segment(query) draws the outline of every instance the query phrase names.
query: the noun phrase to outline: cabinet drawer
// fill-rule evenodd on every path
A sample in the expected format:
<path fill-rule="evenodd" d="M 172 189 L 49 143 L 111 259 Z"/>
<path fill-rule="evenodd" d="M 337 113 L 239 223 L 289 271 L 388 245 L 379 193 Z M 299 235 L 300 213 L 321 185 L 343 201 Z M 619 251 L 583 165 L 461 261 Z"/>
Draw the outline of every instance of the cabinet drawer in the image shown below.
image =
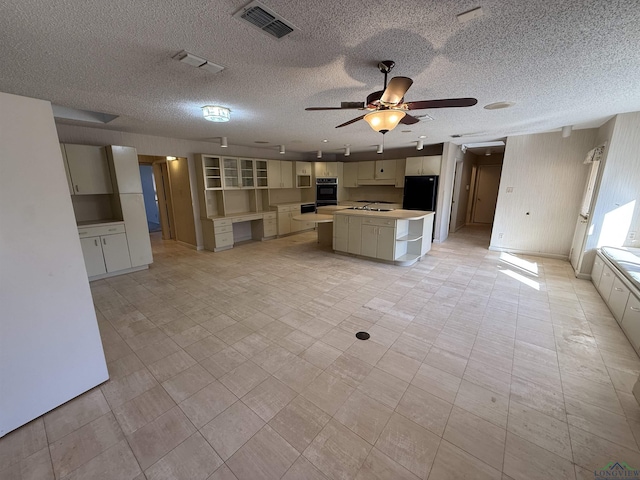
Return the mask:
<path fill-rule="evenodd" d="M 364 225 L 387 226 L 394 226 L 395 224 L 395 219 L 373 218 L 363 218 L 362 223 Z"/>
<path fill-rule="evenodd" d="M 289 212 L 299 210 L 300 207 L 298 206 L 279 206 L 278 209 L 278 213 Z"/>
<path fill-rule="evenodd" d="M 609 300 L 608 306 L 619 324 L 622 320 L 630 293 L 630 291 L 618 277 L 615 277 Z"/>
<path fill-rule="evenodd" d="M 268 237 L 277 235 L 277 226 L 274 222 L 274 224 L 265 224 L 264 227 L 264 237 Z"/>
<path fill-rule="evenodd" d="M 105 235 L 109 235 L 121 233 L 125 233 L 125 228 L 124 224 L 120 224 L 116 225 L 112 225 L 80 227 L 78 229 L 79 237 L 84 238 Z"/>
<path fill-rule="evenodd" d="M 223 226 L 214 226 L 214 235 L 218 235 L 226 233 L 233 232 L 233 226 L 231 225 L 227 225 Z"/>
<path fill-rule="evenodd" d="M 234 242 L 233 241 L 233 234 L 232 232 L 230 233 L 226 233 L 218 235 L 215 235 L 215 244 L 216 248 L 227 246 L 232 246 Z"/>
<path fill-rule="evenodd" d="M 638 351 L 640 351 L 640 300 L 633 295 L 631 295 L 628 301 L 622 321 L 621 325 L 626 334 L 633 346 Z"/>
<path fill-rule="evenodd" d="M 267 213 L 263 214 L 263 219 L 266 220 L 273 220 L 275 221 L 277 217 L 277 213 L 275 212 L 269 212 L 271 213 Z"/>
<path fill-rule="evenodd" d="M 220 227 L 229 226 L 233 225 L 232 224 L 232 220 L 230 219 L 223 219 L 219 220 L 214 220 L 214 228 L 216 229 Z"/>

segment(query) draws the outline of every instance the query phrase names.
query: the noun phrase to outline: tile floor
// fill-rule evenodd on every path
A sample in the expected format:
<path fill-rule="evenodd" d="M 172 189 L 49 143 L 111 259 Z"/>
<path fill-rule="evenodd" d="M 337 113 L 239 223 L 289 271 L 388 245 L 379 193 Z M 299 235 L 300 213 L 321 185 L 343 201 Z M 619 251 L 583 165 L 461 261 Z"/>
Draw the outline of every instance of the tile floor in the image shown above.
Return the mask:
<path fill-rule="evenodd" d="M 191 480 L 322 479 L 593 479 L 593 470 L 616 460 L 640 467 L 640 409 L 630 391 L 640 372 L 639 359 L 589 281 L 575 280 L 567 262 L 488 252 L 488 231 L 468 228 L 433 249 L 425 260 L 407 269 L 337 255 L 317 248 L 314 233 L 243 246 L 223 253 L 197 252 L 172 243 L 153 239 L 155 262 L 150 270 L 92 283 L 92 289 L 111 380 L 0 439 L 0 479 L 187 479 Z M 355 332 L 369 330 L 372 338 L 365 342 L 354 339 Z"/>

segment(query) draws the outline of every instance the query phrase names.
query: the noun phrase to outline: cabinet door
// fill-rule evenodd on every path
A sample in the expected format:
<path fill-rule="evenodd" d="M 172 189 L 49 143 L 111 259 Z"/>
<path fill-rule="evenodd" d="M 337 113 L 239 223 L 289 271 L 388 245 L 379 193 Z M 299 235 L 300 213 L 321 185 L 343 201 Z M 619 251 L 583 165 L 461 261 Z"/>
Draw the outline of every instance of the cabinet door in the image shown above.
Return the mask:
<path fill-rule="evenodd" d="M 621 325 L 635 349 L 640 352 L 640 300 L 633 295 L 628 300 L 626 309 L 622 321 Z"/>
<path fill-rule="evenodd" d="M 345 215 L 334 215 L 333 236 L 333 250 L 345 252 L 348 251 L 349 223 L 349 217 Z"/>
<path fill-rule="evenodd" d="M 616 320 L 620 323 L 625 312 L 626 305 L 630 295 L 630 291 L 618 277 L 615 277 L 609 299 L 608 305 Z"/>
<path fill-rule="evenodd" d="M 326 177 L 327 175 L 327 171 L 326 162 L 314 162 L 314 168 L 316 177 Z"/>
<path fill-rule="evenodd" d="M 255 160 L 255 168 L 256 188 L 263 189 L 268 187 L 268 164 L 267 160 Z"/>
<path fill-rule="evenodd" d="M 239 159 L 240 168 L 241 186 L 243 188 L 255 188 L 255 181 L 254 160 L 250 159 Z"/>
<path fill-rule="evenodd" d="M 305 229 L 306 227 L 305 226 L 306 222 L 296 221 L 298 220 L 293 220 L 293 217 L 301 214 L 301 210 L 300 207 L 291 207 L 291 211 L 289 212 L 289 216 L 291 219 L 291 231 L 292 233 L 300 231 Z"/>
<path fill-rule="evenodd" d="M 203 156 L 202 157 L 202 162 L 204 186 L 205 190 L 222 190 L 221 159 L 217 157 Z"/>
<path fill-rule="evenodd" d="M 238 159 L 234 158 L 223 158 L 223 181 L 224 189 L 235 189 L 240 188 L 240 174 L 238 164 Z"/>
<path fill-rule="evenodd" d="M 375 161 L 363 161 L 358 163 L 358 180 L 373 180 L 375 177 Z"/>
<path fill-rule="evenodd" d="M 593 266 L 591 274 L 591 279 L 594 286 L 598 287 L 601 277 L 604 266 L 604 261 L 597 255 L 596 255 Z"/>
<path fill-rule="evenodd" d="M 422 157 L 422 171 L 421 175 L 440 175 L 442 155 L 436 155 L 434 156 L 428 156 Z"/>
<path fill-rule="evenodd" d="M 376 258 L 377 252 L 378 231 L 379 227 L 365 224 L 361 226 L 361 239 L 362 243 L 361 248 L 361 255 Z"/>
<path fill-rule="evenodd" d="M 395 227 L 377 227 L 378 231 L 377 245 L 376 254 L 376 258 L 387 260 L 394 260 L 395 234 Z"/>
<path fill-rule="evenodd" d="M 344 179 L 343 186 L 350 188 L 358 186 L 358 162 L 349 162 L 344 164 Z"/>
<path fill-rule="evenodd" d="M 286 234 L 291 233 L 291 212 L 289 211 L 278 210 L 277 218 L 278 224 L 278 235 L 282 235 Z"/>
<path fill-rule="evenodd" d="M 349 225 L 348 248 L 348 252 L 357 255 L 361 254 L 362 244 L 362 235 L 361 231 L 362 227 L 362 219 L 358 217 L 349 217 Z"/>
<path fill-rule="evenodd" d="M 111 178 L 105 151 L 103 147 L 98 147 L 82 145 L 65 144 L 65 150 L 70 174 L 74 189 L 75 194 L 109 194 L 113 193 Z"/>
<path fill-rule="evenodd" d="M 107 146 L 106 151 L 113 167 L 116 182 L 116 186 L 118 193 L 143 193 L 142 189 L 138 159 L 136 149 L 132 147 L 112 146 Z"/>
<path fill-rule="evenodd" d="M 123 194 L 119 196 L 122 209 L 123 219 L 125 223 L 126 235 L 132 267 L 151 264 L 153 260 L 145 208 L 142 194 Z"/>
<path fill-rule="evenodd" d="M 611 269 L 606 265 L 604 265 L 602 275 L 599 283 L 597 286 L 601 296 L 606 302 L 608 302 L 612 287 L 615 275 Z"/>
<path fill-rule="evenodd" d="M 281 161 L 281 176 L 282 188 L 293 188 L 294 184 L 293 179 L 293 162 L 289 161 Z"/>
<path fill-rule="evenodd" d="M 80 239 L 85 265 L 88 277 L 92 277 L 98 275 L 106 273 L 106 269 L 102 249 L 100 237 L 89 237 Z"/>
<path fill-rule="evenodd" d="M 384 179 L 395 180 L 396 174 L 396 160 L 380 160 L 375 162 L 375 179 Z"/>
<path fill-rule="evenodd" d="M 406 160 L 402 159 L 396 161 L 396 167 L 395 188 L 404 188 L 404 181 L 406 164 Z"/>
<path fill-rule="evenodd" d="M 107 272 L 113 272 L 126 269 L 132 267 L 131 263 L 126 236 L 125 232 L 120 234 L 110 235 L 100 237 L 102 245 L 102 249 Z"/>
<path fill-rule="evenodd" d="M 280 168 L 281 161 L 277 160 L 268 160 L 268 184 L 269 188 L 282 188 L 281 181 L 281 166 Z"/>
<path fill-rule="evenodd" d="M 296 161 L 295 163 L 296 171 L 296 175 L 311 175 L 311 163 L 309 162 L 304 162 Z"/>
<path fill-rule="evenodd" d="M 68 185 L 70 194 L 73 195 L 74 193 L 74 189 L 69 170 L 68 161 L 67 163 L 65 148 L 64 149 L 64 144 L 60 144 L 60 148 L 66 176 L 67 178 Z"/>
<path fill-rule="evenodd" d="M 407 158 L 406 157 L 405 174 L 407 176 L 417 176 L 422 175 L 422 157 L 411 157 Z"/>
<path fill-rule="evenodd" d="M 339 173 L 338 170 L 338 162 L 326 162 L 326 176 L 331 177 L 335 177 L 337 178 Z"/>

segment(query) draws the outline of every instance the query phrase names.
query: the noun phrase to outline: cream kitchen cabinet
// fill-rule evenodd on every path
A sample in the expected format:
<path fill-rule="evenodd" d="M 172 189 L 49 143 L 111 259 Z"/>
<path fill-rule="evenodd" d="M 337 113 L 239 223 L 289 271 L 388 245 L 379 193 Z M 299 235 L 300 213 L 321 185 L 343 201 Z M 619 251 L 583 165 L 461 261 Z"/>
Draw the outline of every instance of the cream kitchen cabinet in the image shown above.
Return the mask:
<path fill-rule="evenodd" d="M 362 223 L 361 243 L 362 241 L 361 255 L 390 261 L 394 260 L 395 234 L 395 219 L 363 218 Z"/>
<path fill-rule="evenodd" d="M 358 163 L 358 182 L 370 180 L 374 180 L 375 176 L 375 161 L 362 161 Z"/>
<path fill-rule="evenodd" d="M 69 177 L 72 186 L 73 194 L 78 195 L 112 194 L 113 190 L 110 172 L 105 150 L 103 147 L 69 144 L 63 144 L 64 157 L 68 167 Z"/>
<path fill-rule="evenodd" d="M 296 188 L 311 188 L 312 170 L 312 166 L 311 162 L 305 162 L 295 161 L 296 183 Z"/>
<path fill-rule="evenodd" d="M 79 230 L 80 241 L 88 277 L 96 277 L 96 276 L 128 269 L 132 267 L 124 225 L 109 225 L 107 226 L 96 226 L 80 227 Z"/>
<path fill-rule="evenodd" d="M 440 175 L 442 155 L 436 155 L 434 156 L 406 157 L 405 175 L 409 176 L 436 175 Z"/>
<path fill-rule="evenodd" d="M 296 171 L 296 175 L 309 175 L 309 177 L 312 173 L 312 166 L 311 162 L 296 161 L 295 164 Z"/>
<path fill-rule="evenodd" d="M 347 252 L 356 255 L 360 255 L 362 244 L 362 219 L 358 217 L 352 217 L 345 215 L 334 215 L 333 250 Z"/>
<path fill-rule="evenodd" d="M 396 160 L 376 160 L 374 166 L 375 164 L 375 171 L 374 178 L 381 180 L 395 180 L 396 176 Z"/>
<path fill-rule="evenodd" d="M 222 159 L 223 165 L 223 189 L 239 189 L 241 186 L 240 170 L 239 167 L 238 160 L 239 159 L 235 158 L 226 157 Z"/>
<path fill-rule="evenodd" d="M 295 207 L 295 206 L 286 205 L 288 206 L 277 206 L 277 232 L 279 236 L 286 235 L 292 233 L 292 223 L 296 223 L 292 220 L 292 216 L 299 212 L 299 206 Z"/>
<path fill-rule="evenodd" d="M 255 185 L 257 189 L 264 189 L 268 188 L 268 160 L 255 159 Z"/>
<path fill-rule="evenodd" d="M 207 155 L 202 154 L 201 158 L 204 187 L 205 190 L 222 190 L 222 161 L 220 157 Z"/>
<path fill-rule="evenodd" d="M 630 291 L 621 279 L 616 276 L 614 279 L 611 291 L 609 297 L 608 305 L 615 319 L 620 323 L 625 313 L 625 308 L 630 296 Z"/>
<path fill-rule="evenodd" d="M 395 188 L 404 188 L 404 183 L 406 163 L 406 159 L 398 159 L 396 161 L 396 165 Z"/>
<path fill-rule="evenodd" d="M 358 185 L 374 185 L 378 184 L 383 185 L 395 185 L 396 179 L 396 160 L 378 160 L 374 161 L 366 161 L 358 162 Z"/>
<path fill-rule="evenodd" d="M 358 162 L 344 162 L 343 181 L 343 187 L 352 188 L 358 186 Z"/>
<path fill-rule="evenodd" d="M 609 298 L 612 288 L 615 276 L 612 269 L 608 265 L 604 265 L 600 279 L 596 286 L 602 298 L 608 303 Z"/>
<path fill-rule="evenodd" d="M 116 191 L 120 194 L 143 194 L 137 152 L 135 148 L 122 146 L 107 146 L 105 148 L 108 160 L 113 167 L 114 185 Z"/>
<path fill-rule="evenodd" d="M 338 177 L 339 173 L 338 162 L 314 162 L 315 173 L 316 177 Z"/>
<path fill-rule="evenodd" d="M 293 162 L 276 160 L 268 160 L 268 182 L 269 188 L 293 188 Z"/>
<path fill-rule="evenodd" d="M 232 218 L 227 219 L 213 220 L 214 238 L 215 243 L 214 247 L 214 251 L 218 251 L 232 248 L 234 243 Z"/>
<path fill-rule="evenodd" d="M 628 300 L 621 324 L 622 328 L 625 332 L 633 347 L 640 353 L 640 300 L 633 294 Z"/>
<path fill-rule="evenodd" d="M 277 227 L 278 227 L 277 220 L 277 212 L 271 213 L 265 213 L 263 217 L 263 235 L 265 238 L 277 236 L 278 232 Z"/>

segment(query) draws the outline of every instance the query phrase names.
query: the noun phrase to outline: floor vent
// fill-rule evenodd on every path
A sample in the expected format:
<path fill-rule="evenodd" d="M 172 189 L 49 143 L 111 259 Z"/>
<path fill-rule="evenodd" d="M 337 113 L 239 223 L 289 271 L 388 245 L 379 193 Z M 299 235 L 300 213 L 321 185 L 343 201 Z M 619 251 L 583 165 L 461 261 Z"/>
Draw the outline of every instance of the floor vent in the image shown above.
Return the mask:
<path fill-rule="evenodd" d="M 282 38 L 294 31 L 295 27 L 289 22 L 259 2 L 253 1 L 242 8 L 233 15 L 234 17 L 245 21 L 264 32 L 278 39 Z"/>

